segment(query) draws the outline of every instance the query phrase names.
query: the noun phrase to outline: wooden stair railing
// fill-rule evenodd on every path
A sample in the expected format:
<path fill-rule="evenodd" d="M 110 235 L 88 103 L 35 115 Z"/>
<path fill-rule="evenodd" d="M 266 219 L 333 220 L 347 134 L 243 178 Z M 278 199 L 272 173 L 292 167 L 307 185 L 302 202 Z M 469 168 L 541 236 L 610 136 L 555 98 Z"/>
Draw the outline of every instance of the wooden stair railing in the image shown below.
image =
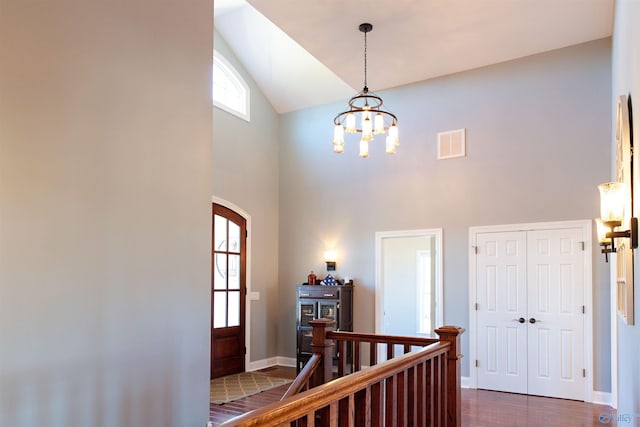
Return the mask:
<path fill-rule="evenodd" d="M 439 342 L 439 340 L 435 338 L 414 337 L 359 333 L 335 331 L 331 331 L 327 333 L 327 338 L 337 341 L 338 351 L 338 377 L 361 370 L 361 343 L 369 343 L 369 356 L 368 358 L 369 366 L 375 366 L 378 362 L 378 345 L 381 344 L 386 347 L 386 360 L 392 359 L 395 355 L 395 345 L 401 345 L 405 354 L 409 352 L 415 347 L 422 347 Z M 347 357 L 350 353 L 353 357 Z"/>
<path fill-rule="evenodd" d="M 304 367 L 294 380 L 281 399 L 282 400 L 292 396 L 310 388 L 310 381 L 312 376 L 321 362 L 321 357 L 317 354 L 313 354 Z"/>
<path fill-rule="evenodd" d="M 370 342 L 372 347 L 376 347 L 377 341 L 374 334 L 357 334 L 332 331 L 334 321 L 321 319 L 310 322 L 313 328 L 312 352 L 318 356 L 314 372 L 306 382 L 312 388 L 223 423 L 220 427 L 278 426 L 333 427 L 346 426 L 398 427 L 417 426 L 461 427 L 460 374 L 460 334 L 464 332 L 464 328 L 445 326 L 435 330 L 440 340 L 404 337 L 378 336 L 383 344 L 391 345 L 392 351 L 386 350 L 392 357 L 394 344 L 401 344 L 406 352 L 413 346 L 427 345 L 419 350 L 382 362 L 364 370 L 332 380 L 333 353 L 334 340 L 357 342 L 355 353 L 361 342 Z"/>

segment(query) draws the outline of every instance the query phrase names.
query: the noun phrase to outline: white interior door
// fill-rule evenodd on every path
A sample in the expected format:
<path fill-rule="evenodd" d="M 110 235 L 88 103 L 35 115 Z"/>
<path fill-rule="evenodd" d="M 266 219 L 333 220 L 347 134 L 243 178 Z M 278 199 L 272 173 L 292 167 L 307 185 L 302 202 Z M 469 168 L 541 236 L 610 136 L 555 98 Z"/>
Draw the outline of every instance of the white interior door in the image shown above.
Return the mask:
<path fill-rule="evenodd" d="M 582 400 L 584 399 L 584 385 L 582 357 L 584 345 L 583 341 L 584 327 L 584 276 L 583 269 L 585 252 L 582 247 L 582 233 L 580 229 L 560 229 L 556 230 L 529 231 L 527 236 L 528 242 L 528 325 L 528 394 Z"/>
<path fill-rule="evenodd" d="M 479 388 L 580 400 L 584 399 L 583 357 L 584 349 L 584 274 L 585 258 L 583 229 L 577 228 L 477 233 L 476 268 L 477 383 Z"/>
<path fill-rule="evenodd" d="M 527 393 L 527 326 L 525 317 L 527 309 L 526 290 L 526 269 L 527 255 L 526 232 L 479 233 L 477 239 L 477 361 L 478 387 L 482 388 L 519 393 Z"/>

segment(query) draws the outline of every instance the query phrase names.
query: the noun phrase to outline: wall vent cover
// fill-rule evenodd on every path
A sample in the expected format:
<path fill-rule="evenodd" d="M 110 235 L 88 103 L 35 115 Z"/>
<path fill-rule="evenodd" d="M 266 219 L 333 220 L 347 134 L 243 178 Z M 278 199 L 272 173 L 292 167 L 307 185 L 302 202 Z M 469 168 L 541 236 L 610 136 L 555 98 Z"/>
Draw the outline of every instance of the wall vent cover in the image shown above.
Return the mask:
<path fill-rule="evenodd" d="M 443 132 L 438 133 L 438 159 L 448 159 L 466 156 L 466 147 L 465 128 Z"/>

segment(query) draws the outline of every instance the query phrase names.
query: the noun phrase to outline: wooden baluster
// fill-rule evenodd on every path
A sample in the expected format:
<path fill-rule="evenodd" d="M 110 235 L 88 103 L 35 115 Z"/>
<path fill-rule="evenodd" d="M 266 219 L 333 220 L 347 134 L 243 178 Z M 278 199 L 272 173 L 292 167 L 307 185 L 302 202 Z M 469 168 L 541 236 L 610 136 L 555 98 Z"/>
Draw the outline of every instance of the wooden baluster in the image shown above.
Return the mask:
<path fill-rule="evenodd" d="M 417 417 L 416 413 L 417 407 L 417 400 L 416 379 L 416 367 L 412 367 L 407 370 L 406 388 L 407 392 L 407 425 L 410 427 L 416 426 L 415 425 Z"/>
<path fill-rule="evenodd" d="M 394 345 L 390 343 L 386 343 L 387 347 L 387 360 L 391 360 L 394 356 Z"/>
<path fill-rule="evenodd" d="M 397 408 L 396 404 L 397 400 L 396 375 L 391 376 L 386 379 L 385 407 L 385 414 L 386 416 L 385 427 L 397 427 Z"/>
<path fill-rule="evenodd" d="M 426 361 L 425 366 L 425 390 L 426 394 L 425 398 L 426 402 L 426 421 L 425 425 L 432 427 L 435 413 L 433 409 L 435 406 L 435 398 L 434 394 L 435 386 L 434 381 L 435 377 L 434 372 L 434 364 L 432 359 Z"/>
<path fill-rule="evenodd" d="M 447 392 L 447 381 L 448 379 L 446 374 L 447 370 L 447 365 L 445 356 L 440 355 L 437 360 L 440 366 L 440 386 L 438 392 L 441 396 L 440 414 L 440 421 L 442 426 L 447 426 L 447 403 L 448 399 Z"/>
<path fill-rule="evenodd" d="M 400 427 L 407 427 L 407 403 L 408 399 L 407 388 L 407 371 L 405 370 L 397 374 L 397 398 L 395 399 L 395 403 L 397 407 L 397 425 Z"/>
<path fill-rule="evenodd" d="M 368 386 L 363 389 L 356 392 L 354 396 L 354 426 L 371 426 L 371 388 L 372 387 Z"/>
<path fill-rule="evenodd" d="M 310 411 L 312 412 L 307 413 L 304 426 L 298 426 L 301 427 L 315 427 L 315 411 Z"/>
<path fill-rule="evenodd" d="M 404 354 L 409 353 L 411 350 L 411 345 L 409 344 L 404 344 Z"/>
<path fill-rule="evenodd" d="M 329 410 L 329 422 L 327 425 L 331 427 L 336 427 L 340 424 L 338 424 L 339 401 L 334 401 L 330 403 Z"/>
<path fill-rule="evenodd" d="M 370 351 L 369 363 L 371 367 L 377 364 L 377 343 L 371 342 L 369 343 Z"/>
<path fill-rule="evenodd" d="M 331 381 L 333 376 L 332 369 L 333 367 L 334 341 L 326 338 L 327 333 L 333 330 L 333 326 L 337 323 L 334 320 L 320 319 L 309 321 L 309 323 L 312 327 L 312 352 L 319 355 L 322 359 L 319 366 L 315 371 L 310 380 L 311 388 L 325 383 Z"/>
<path fill-rule="evenodd" d="M 353 359 L 353 365 L 354 367 L 352 373 L 356 372 L 361 370 L 360 351 L 360 346 L 361 342 L 359 341 L 354 341 L 353 346 L 354 344 Z"/>
<path fill-rule="evenodd" d="M 383 410 L 382 393 L 383 389 L 380 382 L 377 382 L 371 385 L 371 427 L 383 427 Z"/>
<path fill-rule="evenodd" d="M 344 340 L 337 340 L 338 346 L 338 377 L 344 376 L 346 371 L 347 357 L 347 342 Z"/>
<path fill-rule="evenodd" d="M 464 333 L 464 328 L 453 326 L 444 326 L 435 330 L 439 337 L 441 342 L 447 342 L 451 344 L 450 348 L 446 355 L 447 368 L 446 373 L 447 377 L 446 382 L 447 404 L 446 422 L 447 427 L 461 427 L 461 364 L 460 360 L 462 356 L 460 353 L 460 334 Z"/>
<path fill-rule="evenodd" d="M 416 386 L 417 390 L 416 397 L 417 413 L 415 425 L 418 426 L 422 426 L 426 425 L 426 398 L 426 393 L 425 372 L 425 367 L 426 363 L 419 363 L 416 369 L 417 382 Z"/>

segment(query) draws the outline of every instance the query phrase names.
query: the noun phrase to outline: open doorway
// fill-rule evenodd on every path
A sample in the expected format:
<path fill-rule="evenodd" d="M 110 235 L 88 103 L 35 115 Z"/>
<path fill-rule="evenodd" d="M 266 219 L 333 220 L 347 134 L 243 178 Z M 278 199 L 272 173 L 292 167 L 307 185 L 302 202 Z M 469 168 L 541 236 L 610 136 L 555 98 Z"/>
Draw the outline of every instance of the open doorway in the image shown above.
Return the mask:
<path fill-rule="evenodd" d="M 415 230 L 376 232 L 376 333 L 409 336 L 433 336 L 433 330 L 443 324 L 442 238 L 442 229 L 423 229 Z"/>

